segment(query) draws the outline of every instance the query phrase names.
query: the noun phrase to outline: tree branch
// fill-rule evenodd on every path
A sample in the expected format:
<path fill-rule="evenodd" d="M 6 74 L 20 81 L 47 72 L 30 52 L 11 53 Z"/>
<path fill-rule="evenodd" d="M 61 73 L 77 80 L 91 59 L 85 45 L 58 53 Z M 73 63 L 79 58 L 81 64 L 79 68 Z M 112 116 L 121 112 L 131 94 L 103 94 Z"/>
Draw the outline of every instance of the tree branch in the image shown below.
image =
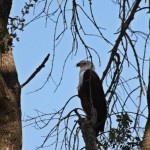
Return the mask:
<path fill-rule="evenodd" d="M 32 74 L 21 86 L 22 89 L 26 84 L 27 84 L 36 76 L 39 71 L 40 73 L 40 71 L 44 66 L 45 68 L 45 64 L 48 60 L 50 55 L 49 53 L 45 58 L 41 64 Z"/>
<path fill-rule="evenodd" d="M 111 51 L 111 55 L 109 61 L 105 70 L 103 73 L 103 75 L 101 81 L 102 79 L 102 83 L 109 70 L 112 62 L 113 62 L 114 58 L 115 55 L 118 49 L 120 43 L 122 39 L 125 34 L 125 33 L 129 26 L 132 20 L 134 19 L 134 14 L 135 16 L 136 11 L 138 8 L 141 1 L 142 0 L 137 0 L 135 3 L 134 7 L 133 8 L 129 17 L 128 18 L 122 25 L 120 33 L 112 50 Z"/>
<path fill-rule="evenodd" d="M 97 140 L 93 129 L 91 123 L 91 122 L 84 118 L 80 118 L 78 121 L 78 122 L 80 126 L 84 141 L 86 146 L 86 150 L 97 150 L 99 149 L 98 146 Z"/>

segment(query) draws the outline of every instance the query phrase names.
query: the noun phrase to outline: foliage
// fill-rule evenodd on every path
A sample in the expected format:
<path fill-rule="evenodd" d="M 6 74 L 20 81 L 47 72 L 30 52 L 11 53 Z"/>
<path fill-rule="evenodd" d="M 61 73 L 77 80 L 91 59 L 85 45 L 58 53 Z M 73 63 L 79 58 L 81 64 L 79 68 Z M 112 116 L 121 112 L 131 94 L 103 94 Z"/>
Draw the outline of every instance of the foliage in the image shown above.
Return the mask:
<path fill-rule="evenodd" d="M 118 123 L 118 127 L 116 128 L 111 128 L 110 130 L 109 137 L 110 147 L 112 147 L 112 149 L 121 149 L 126 150 L 135 149 L 139 149 L 141 140 L 138 136 L 135 136 L 133 135 L 134 131 L 132 130 L 135 130 L 131 128 L 131 125 L 133 121 L 132 121 L 127 113 L 122 113 L 124 114 L 117 115 L 117 120 L 116 120 Z"/>
<path fill-rule="evenodd" d="M 9 18 L 8 28 L 10 33 L 10 35 L 12 39 L 17 39 L 15 40 L 19 41 L 19 37 L 17 36 L 17 32 L 18 30 L 23 31 L 26 25 L 25 23 L 26 19 L 25 20 L 26 15 L 30 13 L 30 11 L 35 5 L 37 1 L 38 0 L 29 0 L 29 1 L 25 3 L 24 8 L 22 8 L 21 13 L 21 15 L 20 16 L 10 17 Z"/>

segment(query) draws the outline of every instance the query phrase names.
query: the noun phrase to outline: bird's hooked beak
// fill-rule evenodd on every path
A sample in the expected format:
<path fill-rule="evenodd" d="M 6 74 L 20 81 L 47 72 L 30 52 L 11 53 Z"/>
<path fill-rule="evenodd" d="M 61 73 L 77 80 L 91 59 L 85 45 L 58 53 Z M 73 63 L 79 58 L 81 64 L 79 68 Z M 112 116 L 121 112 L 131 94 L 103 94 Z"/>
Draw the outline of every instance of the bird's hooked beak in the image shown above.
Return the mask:
<path fill-rule="evenodd" d="M 76 64 L 76 67 L 80 67 L 80 62 Z"/>

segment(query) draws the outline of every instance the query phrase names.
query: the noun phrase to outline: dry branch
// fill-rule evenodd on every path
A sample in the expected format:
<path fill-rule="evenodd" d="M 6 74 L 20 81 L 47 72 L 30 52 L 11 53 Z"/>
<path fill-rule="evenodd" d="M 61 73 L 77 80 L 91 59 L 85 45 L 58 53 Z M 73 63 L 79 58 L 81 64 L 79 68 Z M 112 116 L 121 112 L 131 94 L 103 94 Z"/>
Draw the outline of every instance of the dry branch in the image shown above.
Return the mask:
<path fill-rule="evenodd" d="M 86 150 L 98 150 L 98 145 L 94 130 L 93 129 L 91 123 L 91 122 L 84 118 L 82 118 L 78 120 L 78 122 L 80 126 L 83 137 L 86 147 L 85 146 Z"/>
<path fill-rule="evenodd" d="M 101 80 L 103 81 L 107 74 L 113 61 L 114 57 L 117 52 L 119 45 L 122 40 L 122 39 L 125 34 L 125 33 L 129 26 L 131 22 L 134 18 L 134 16 L 136 12 L 136 11 L 138 8 L 141 1 L 142 0 L 137 0 L 131 12 L 129 17 L 128 18 L 122 25 L 120 33 L 112 50 L 111 51 L 111 55 L 109 61 L 105 70 L 103 73 L 102 79 Z"/>
<path fill-rule="evenodd" d="M 32 74 L 21 86 L 22 89 L 26 84 L 27 84 L 36 76 L 39 71 L 40 73 L 40 71 L 44 66 L 45 68 L 45 64 L 48 60 L 50 55 L 49 53 L 45 58 L 41 64 Z"/>

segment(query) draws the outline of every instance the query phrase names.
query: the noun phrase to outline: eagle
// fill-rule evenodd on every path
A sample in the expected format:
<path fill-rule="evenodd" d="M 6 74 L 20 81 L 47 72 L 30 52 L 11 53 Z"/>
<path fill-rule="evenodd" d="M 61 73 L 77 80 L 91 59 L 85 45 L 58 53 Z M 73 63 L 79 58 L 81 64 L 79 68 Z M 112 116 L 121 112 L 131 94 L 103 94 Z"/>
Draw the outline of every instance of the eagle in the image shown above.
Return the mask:
<path fill-rule="evenodd" d="M 105 120 L 106 122 L 107 114 L 107 109 L 105 96 L 101 81 L 99 77 L 95 71 L 95 68 L 92 62 L 83 60 L 76 64 L 77 67 L 80 67 L 79 79 L 78 90 L 78 95 L 81 101 L 81 104 L 84 111 L 87 117 L 87 119 L 91 120 L 92 124 L 94 124 L 94 130 L 97 137 L 99 133 L 100 132 L 104 132 Z"/>

